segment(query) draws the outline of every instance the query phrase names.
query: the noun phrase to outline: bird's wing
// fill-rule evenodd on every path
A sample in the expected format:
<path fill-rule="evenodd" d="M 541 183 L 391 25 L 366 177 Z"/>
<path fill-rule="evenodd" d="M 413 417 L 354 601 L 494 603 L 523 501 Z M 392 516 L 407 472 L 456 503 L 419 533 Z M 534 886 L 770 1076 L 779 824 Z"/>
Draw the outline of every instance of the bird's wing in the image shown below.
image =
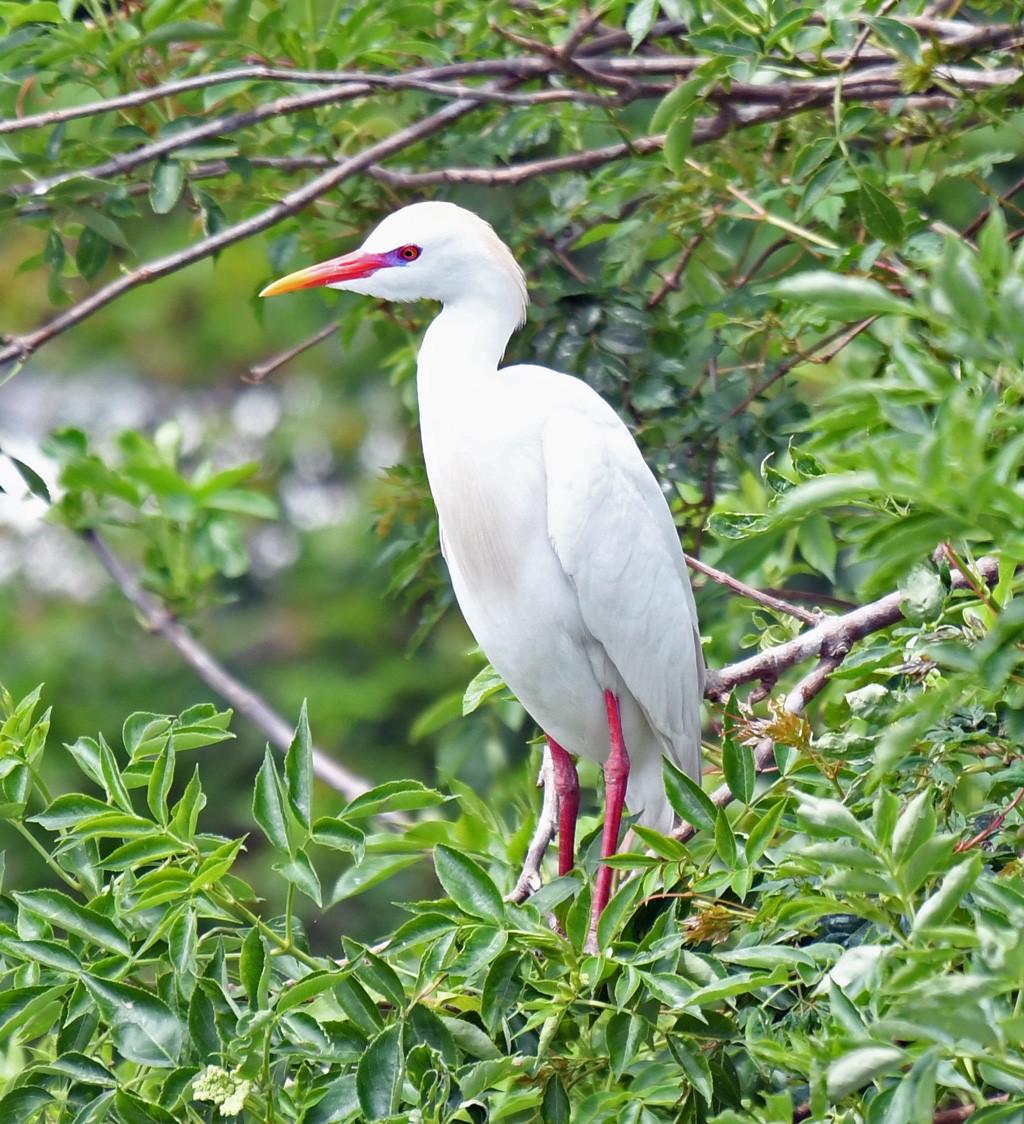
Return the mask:
<path fill-rule="evenodd" d="M 578 596 L 582 618 L 664 742 L 666 749 L 691 776 L 698 771 L 704 664 L 694 601 L 675 525 L 663 494 L 626 427 L 606 403 L 595 397 L 578 408 L 556 409 L 544 425 L 543 436 L 550 542 Z"/>

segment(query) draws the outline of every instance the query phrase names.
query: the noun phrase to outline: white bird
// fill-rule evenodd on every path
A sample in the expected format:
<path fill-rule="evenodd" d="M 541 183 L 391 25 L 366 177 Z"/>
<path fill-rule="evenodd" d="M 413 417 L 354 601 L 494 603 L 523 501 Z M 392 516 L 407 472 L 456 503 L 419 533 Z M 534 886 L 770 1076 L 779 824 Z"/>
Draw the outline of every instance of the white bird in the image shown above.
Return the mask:
<path fill-rule="evenodd" d="M 358 250 L 291 274 L 264 288 L 262 297 L 322 285 L 395 301 L 434 299 L 444 306 L 426 331 L 418 356 L 417 383 L 422 444 L 429 483 L 439 516 L 442 549 L 465 621 L 488 659 L 548 738 L 559 805 L 559 874 L 573 867 L 579 782 L 570 754 L 603 764 L 607 804 L 601 858 L 616 851 L 624 799 L 640 823 L 667 832 L 674 817 L 663 783 L 662 758 L 666 756 L 693 779 L 701 776 L 700 713 L 705 671 L 695 605 L 675 524 L 661 489 L 622 420 L 594 390 L 575 377 L 534 365 L 498 366 L 510 336 L 525 320 L 528 297 L 523 271 L 489 224 L 469 211 L 444 201 L 407 205 L 381 222 Z M 590 945 L 610 891 L 611 867 L 600 864 L 593 893 Z"/>

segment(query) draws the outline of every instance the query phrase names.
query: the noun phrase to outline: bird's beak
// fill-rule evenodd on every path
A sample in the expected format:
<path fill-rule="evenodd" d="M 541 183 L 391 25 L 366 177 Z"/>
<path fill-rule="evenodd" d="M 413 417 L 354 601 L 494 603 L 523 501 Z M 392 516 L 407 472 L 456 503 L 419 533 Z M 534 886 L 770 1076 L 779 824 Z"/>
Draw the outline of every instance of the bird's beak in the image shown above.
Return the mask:
<path fill-rule="evenodd" d="M 356 251 L 292 273 L 273 282 L 262 290 L 259 295 L 263 297 L 367 277 L 389 263 L 384 255 Z"/>

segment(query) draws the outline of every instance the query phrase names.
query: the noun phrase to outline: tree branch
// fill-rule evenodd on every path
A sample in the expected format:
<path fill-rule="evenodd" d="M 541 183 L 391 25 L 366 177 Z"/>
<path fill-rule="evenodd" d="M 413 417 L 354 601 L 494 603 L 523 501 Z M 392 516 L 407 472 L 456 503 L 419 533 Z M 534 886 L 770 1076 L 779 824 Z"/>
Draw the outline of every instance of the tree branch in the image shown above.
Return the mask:
<path fill-rule="evenodd" d="M 571 171 L 587 171 L 614 160 L 654 152 L 664 145 L 665 136 L 657 135 L 577 153 L 535 160 L 500 169 L 441 169 L 417 174 L 382 168 L 379 162 L 441 129 L 494 94 L 505 95 L 500 83 L 482 89 L 459 86 L 449 93 L 459 99 L 331 167 L 266 210 L 176 252 L 153 261 L 119 277 L 63 311 L 36 331 L 8 338 L 0 351 L 0 371 L 8 364 L 21 365 L 36 349 L 134 288 L 185 267 L 239 241 L 270 228 L 357 173 L 364 172 L 395 188 L 416 188 L 439 183 L 514 185 L 536 177 Z M 119 174 L 190 144 L 276 116 L 370 92 L 374 83 L 398 88 L 428 81 L 422 71 L 403 76 L 369 76 L 310 94 L 282 98 L 254 110 L 219 118 L 81 171 L 68 173 L 9 189 L 19 195 L 44 194 L 49 187 L 80 177 Z M 707 95 L 719 111 L 694 122 L 693 144 L 700 145 L 753 125 L 770 123 L 831 102 L 840 78 L 831 77 L 751 85 L 734 84 L 728 99 L 720 94 Z M 843 99 L 887 102 L 899 97 L 908 109 L 920 102 L 954 102 L 957 97 L 937 84 L 908 96 L 903 92 L 901 67 L 890 64 L 841 75 Z M 637 59 L 599 60 L 587 57 L 588 81 L 658 66 L 670 73 L 684 64 L 692 69 L 693 59 Z M 1018 71 L 945 66 L 939 69 L 943 80 L 966 89 L 984 89 L 1017 81 Z M 557 60 L 532 58 L 515 60 L 485 60 L 476 73 L 500 67 L 509 82 L 540 76 L 557 67 Z M 656 94 L 652 87 L 636 86 L 630 97 Z M 464 76 L 474 64 L 458 64 Z"/>
<path fill-rule="evenodd" d="M 96 531 L 87 528 L 81 536 L 118 588 L 137 610 L 146 629 L 159 635 L 175 650 L 206 684 L 262 732 L 274 746 L 284 753 L 294 738 L 294 729 L 257 694 L 235 677 L 200 644 L 191 632 L 138 583 L 125 564 Z M 315 746 L 312 751 L 314 773 L 321 780 L 349 801 L 372 788 L 371 782 L 347 769 Z M 392 823 L 405 823 L 404 817 L 388 816 Z"/>
<path fill-rule="evenodd" d="M 802 635 L 709 675 L 705 697 L 722 700 L 738 685 L 756 680 L 770 688 L 784 671 L 808 659 L 819 657 L 819 662 L 787 694 L 782 706 L 783 713 L 798 716 L 824 688 L 856 642 L 903 619 L 902 595 L 897 592 L 841 616 L 831 617 Z M 755 771 L 760 774 L 774 767 L 774 739 L 766 736 L 754 748 Z M 993 557 L 983 557 L 974 567 L 985 584 L 992 585 L 998 580 L 999 560 Z M 722 784 L 709 795 L 716 807 L 727 806 L 734 798 L 728 784 Z M 956 571 L 951 574 L 952 589 L 974 588 L 974 580 L 970 575 Z M 691 824 L 684 824 L 672 834 L 682 842 L 692 838 L 696 830 Z"/>
<path fill-rule="evenodd" d="M 797 618 L 808 624 L 817 625 L 821 620 L 821 614 L 798 607 L 780 597 L 754 588 L 724 572 L 713 567 L 687 554 L 686 556 L 687 565 L 716 583 L 738 594 L 772 609 Z"/>
<path fill-rule="evenodd" d="M 207 257 L 226 247 L 270 228 L 303 208 L 345 180 L 366 169 L 377 160 L 384 158 L 442 129 L 474 108 L 473 104 L 451 104 L 419 120 L 336 165 L 299 188 L 289 193 L 276 203 L 248 219 L 201 240 L 187 248 L 154 260 L 114 280 L 56 316 L 41 328 L 20 337 L 7 337 L 6 346 L 0 348 L 0 371 L 7 364 L 22 364 L 41 346 L 81 322 L 126 292 L 183 268 Z"/>

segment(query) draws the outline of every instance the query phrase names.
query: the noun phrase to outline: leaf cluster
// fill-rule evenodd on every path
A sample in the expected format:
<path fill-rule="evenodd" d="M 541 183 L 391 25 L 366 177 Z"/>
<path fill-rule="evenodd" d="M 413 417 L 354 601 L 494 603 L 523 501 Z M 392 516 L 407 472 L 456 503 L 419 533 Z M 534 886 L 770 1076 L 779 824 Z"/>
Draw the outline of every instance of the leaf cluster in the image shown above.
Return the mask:
<path fill-rule="evenodd" d="M 20 701 L 3 696 L 4 816 L 47 861 L 63 888 L 7 891 L 0 897 L 0 1044 L 8 1063 L 0 1110 L 26 1120 L 200 1121 L 212 1111 L 266 1121 L 621 1119 L 691 1121 L 864 1120 L 886 1124 L 926 1118 L 949 1098 L 984 1104 L 983 1120 L 1012 1119 L 1024 1096 L 1019 997 L 1024 904 L 1015 879 L 1014 831 L 993 833 L 988 851 L 957 847 L 966 822 L 949 802 L 948 787 L 920 766 L 870 789 L 869 776 L 820 748 L 778 750 L 780 778 L 757 785 L 743 743 L 730 738 L 726 771 L 737 801 L 718 810 L 691 780 L 669 769 L 665 780 L 676 812 L 700 828 L 690 847 L 637 827 L 649 851 L 618 856 L 619 886 L 600 922 L 601 956 L 580 954 L 588 923 L 593 834 L 583 872 L 555 880 L 522 906 L 502 900 L 518 859 L 501 817 L 464 789 L 457 817 L 440 817 L 444 797 L 411 781 L 386 784 L 328 815 L 316 815 L 306 718 L 282 762 L 267 755 L 253 782 L 252 819 L 288 889 L 285 914 L 267 918 L 239 863 L 258 837 L 228 837 L 202 829 L 209 803 L 196 767 L 182 787 L 175 776 L 184 754 L 205 753 L 229 737 L 229 714 L 201 705 L 175 717 L 136 713 L 124 723 L 120 748 L 87 736 L 66 748 L 87 790 L 52 796 L 39 777 L 48 723 L 36 692 Z M 424 857 L 431 860 L 445 897 L 404 906 L 409 918 L 373 949 L 337 934 L 317 952 L 295 914 L 295 891 L 326 907 Z M 352 865 L 329 894 L 316 873 L 324 847 L 351 855 Z M 417 814 L 404 836 L 367 828 L 381 811 Z M 982 771 L 995 797 L 1009 782 L 992 763 Z"/>

